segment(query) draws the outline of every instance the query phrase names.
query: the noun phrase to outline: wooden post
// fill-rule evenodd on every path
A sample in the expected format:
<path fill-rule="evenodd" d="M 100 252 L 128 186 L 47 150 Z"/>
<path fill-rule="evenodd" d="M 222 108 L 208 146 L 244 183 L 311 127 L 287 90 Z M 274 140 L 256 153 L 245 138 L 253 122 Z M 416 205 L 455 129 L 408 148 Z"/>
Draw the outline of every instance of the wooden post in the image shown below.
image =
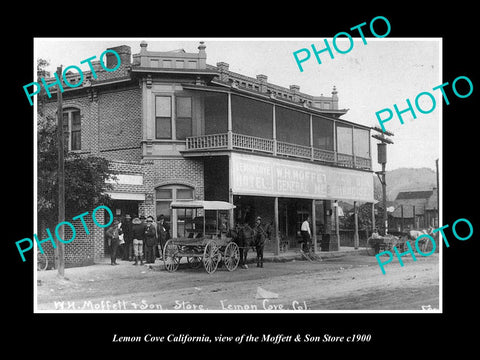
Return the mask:
<path fill-rule="evenodd" d="M 413 205 L 413 229 L 415 229 L 416 231 L 417 227 L 416 217 L 415 210 L 415 205 Z"/>
<path fill-rule="evenodd" d="M 439 227 L 440 225 L 440 216 L 439 199 L 440 195 L 439 190 L 439 159 L 436 159 L 436 171 L 437 195 L 437 214 L 436 216 L 437 220 L 435 224 L 435 218 L 433 226 L 435 227 Z"/>
<path fill-rule="evenodd" d="M 227 112 L 228 110 L 227 117 L 227 136 L 228 138 L 227 147 L 230 151 L 233 147 L 233 138 L 232 134 L 233 128 L 232 113 L 231 94 L 232 93 L 228 93 L 228 103 Z"/>
<path fill-rule="evenodd" d="M 403 205 L 401 205 L 401 230 L 403 233 L 404 229 L 404 216 Z"/>
<path fill-rule="evenodd" d="M 272 128 L 273 146 L 273 155 L 276 156 L 277 154 L 277 149 L 276 130 L 276 111 L 275 104 L 273 104 L 272 107 Z"/>
<path fill-rule="evenodd" d="M 357 201 L 354 201 L 354 249 L 358 249 L 359 245 L 358 223 L 358 210 Z"/>
<path fill-rule="evenodd" d="M 310 140 L 309 139 L 310 145 L 310 160 L 313 161 L 314 159 L 314 149 L 313 130 L 313 116 L 310 114 L 309 120 Z"/>
<path fill-rule="evenodd" d="M 278 201 L 278 197 L 274 197 L 274 240 L 275 242 L 274 255 L 279 255 L 280 250 L 280 246 L 279 225 L 279 218 Z"/>
<path fill-rule="evenodd" d="M 233 206 L 234 201 L 233 192 L 232 187 L 233 189 L 233 176 L 232 161 L 232 157 L 230 152 L 228 155 L 228 181 L 229 197 L 228 202 L 232 204 Z M 232 209 L 230 210 L 229 211 L 229 223 L 230 229 L 233 229 L 235 225 L 234 220 L 234 210 Z"/>
<path fill-rule="evenodd" d="M 372 234 L 375 228 L 376 228 L 375 211 L 375 204 L 376 203 L 372 202 L 372 210 L 371 208 L 372 212 Z"/>
<path fill-rule="evenodd" d="M 58 222 L 59 224 L 65 221 L 65 182 L 64 159 L 64 141 L 63 118 L 63 111 L 62 107 L 63 105 L 62 92 L 59 85 L 57 88 L 57 131 L 58 153 Z M 65 262 L 64 247 L 64 243 L 57 239 L 58 257 L 58 276 L 64 277 Z M 57 67 L 58 81 L 61 81 L 62 77 L 62 66 Z M 58 228 L 58 235 L 64 240 L 64 226 Z"/>
<path fill-rule="evenodd" d="M 316 214 L 315 199 L 312 199 L 312 212 L 311 210 L 312 218 L 312 230 L 311 228 L 312 236 L 312 240 L 314 248 L 314 251 L 316 254 L 317 250 L 317 238 L 316 233 L 317 235 L 316 222 Z"/>
<path fill-rule="evenodd" d="M 383 180 L 382 184 L 383 210 L 383 231 L 384 229 L 383 235 L 387 235 L 388 231 L 388 222 L 387 205 L 386 184 L 386 164 L 382 162 L 382 176 Z"/>
<path fill-rule="evenodd" d="M 334 205 L 335 211 L 335 228 L 337 240 L 337 245 L 339 251 L 340 249 L 340 241 L 339 224 L 338 205 L 338 200 L 335 200 L 335 207 Z"/>

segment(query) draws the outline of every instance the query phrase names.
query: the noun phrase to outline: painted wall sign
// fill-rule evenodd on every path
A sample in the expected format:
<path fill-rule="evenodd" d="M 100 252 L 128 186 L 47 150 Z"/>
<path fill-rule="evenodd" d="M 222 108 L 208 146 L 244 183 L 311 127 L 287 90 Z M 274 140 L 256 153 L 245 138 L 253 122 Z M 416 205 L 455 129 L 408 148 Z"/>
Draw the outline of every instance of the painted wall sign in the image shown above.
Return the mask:
<path fill-rule="evenodd" d="M 232 194 L 305 198 L 312 199 L 323 199 L 352 200 L 370 202 L 374 201 L 373 190 L 373 177 L 370 172 L 342 169 L 316 164 L 301 163 L 288 160 L 266 157 L 232 153 L 231 157 L 232 165 Z"/>

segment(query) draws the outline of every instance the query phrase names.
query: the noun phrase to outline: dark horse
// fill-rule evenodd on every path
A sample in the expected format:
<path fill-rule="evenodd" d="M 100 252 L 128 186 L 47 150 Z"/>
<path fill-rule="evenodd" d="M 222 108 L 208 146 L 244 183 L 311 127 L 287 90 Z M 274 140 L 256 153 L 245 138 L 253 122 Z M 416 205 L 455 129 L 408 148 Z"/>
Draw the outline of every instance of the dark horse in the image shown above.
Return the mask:
<path fill-rule="evenodd" d="M 244 266 L 246 262 L 249 248 L 252 248 L 256 250 L 257 258 L 257 267 L 263 267 L 263 253 L 265 242 L 265 240 L 270 236 L 269 225 L 266 230 L 264 227 L 260 225 L 253 228 L 246 224 L 242 226 L 237 224 L 235 230 L 231 230 L 230 233 L 235 242 L 239 246 L 240 258 L 240 265 Z"/>

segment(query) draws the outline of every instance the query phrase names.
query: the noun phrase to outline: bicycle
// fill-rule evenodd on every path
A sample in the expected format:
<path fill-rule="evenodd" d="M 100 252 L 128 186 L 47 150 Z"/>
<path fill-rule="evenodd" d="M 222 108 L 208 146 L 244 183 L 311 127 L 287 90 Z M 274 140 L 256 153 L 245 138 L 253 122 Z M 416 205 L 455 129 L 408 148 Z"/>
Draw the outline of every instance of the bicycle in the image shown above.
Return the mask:
<path fill-rule="evenodd" d="M 41 251 L 37 249 L 37 270 L 39 271 L 43 271 L 47 269 L 48 265 L 48 258 L 45 253 L 39 252 Z"/>
<path fill-rule="evenodd" d="M 300 250 L 300 252 L 303 257 L 307 260 L 311 262 L 316 261 L 322 261 L 321 257 L 317 254 L 316 254 L 314 250 L 314 246 L 312 242 L 310 240 L 307 245 L 306 245 L 308 249 L 308 252 L 304 251 L 304 250 L 301 245 Z"/>

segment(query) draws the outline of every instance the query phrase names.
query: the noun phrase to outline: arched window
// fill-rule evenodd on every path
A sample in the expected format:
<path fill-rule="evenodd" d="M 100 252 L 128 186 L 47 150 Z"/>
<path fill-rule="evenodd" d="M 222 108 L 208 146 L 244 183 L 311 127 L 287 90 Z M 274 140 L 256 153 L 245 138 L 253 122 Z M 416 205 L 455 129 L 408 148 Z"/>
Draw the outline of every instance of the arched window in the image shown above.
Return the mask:
<path fill-rule="evenodd" d="M 166 223 L 170 226 L 170 233 L 172 237 L 178 237 L 179 235 L 183 236 L 185 224 L 185 219 L 193 217 L 191 211 L 184 212 L 183 210 L 178 212 L 170 208 L 171 202 L 182 201 L 190 201 L 194 199 L 194 188 L 187 186 L 174 184 L 172 185 L 160 186 L 156 188 L 156 213 L 157 217 L 163 215 Z"/>

